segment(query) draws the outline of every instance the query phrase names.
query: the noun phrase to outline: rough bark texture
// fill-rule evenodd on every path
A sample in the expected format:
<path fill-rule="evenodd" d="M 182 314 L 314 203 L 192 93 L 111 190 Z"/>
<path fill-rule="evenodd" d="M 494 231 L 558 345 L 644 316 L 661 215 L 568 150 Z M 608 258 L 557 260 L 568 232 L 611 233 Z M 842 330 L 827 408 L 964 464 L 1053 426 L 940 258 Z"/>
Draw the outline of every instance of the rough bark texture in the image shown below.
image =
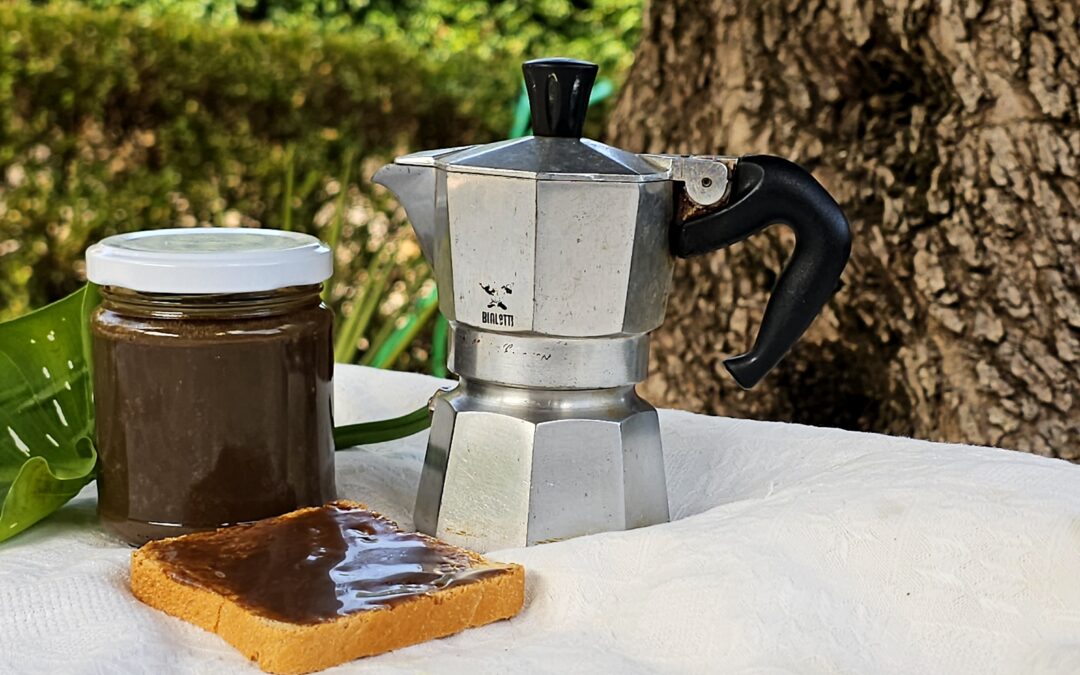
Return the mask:
<path fill-rule="evenodd" d="M 643 389 L 654 403 L 738 416 L 788 420 L 952 441 L 991 444 L 1072 459 L 1080 458 L 1080 286 L 1077 269 L 1080 258 L 1080 144 L 1078 3 L 1073 0 L 737 0 L 655 0 L 647 11 L 643 40 L 608 133 L 613 143 L 638 151 L 734 154 L 768 152 L 789 157 L 808 167 L 845 207 L 856 239 L 842 289 L 784 362 L 753 392 L 740 392 L 721 367 L 722 358 L 749 348 L 773 281 L 790 248 L 790 235 L 778 228 L 726 251 L 679 264 L 666 323 L 654 339 L 654 375 Z"/>

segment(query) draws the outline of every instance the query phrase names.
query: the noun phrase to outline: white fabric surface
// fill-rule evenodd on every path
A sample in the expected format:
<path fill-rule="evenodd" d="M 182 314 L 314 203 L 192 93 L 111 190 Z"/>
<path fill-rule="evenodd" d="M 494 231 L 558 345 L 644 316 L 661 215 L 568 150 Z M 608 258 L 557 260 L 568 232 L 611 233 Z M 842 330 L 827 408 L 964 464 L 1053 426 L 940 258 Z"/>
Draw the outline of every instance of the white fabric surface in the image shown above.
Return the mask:
<path fill-rule="evenodd" d="M 527 566 L 527 606 L 516 619 L 332 669 L 332 673 L 985 673 L 1080 673 L 1080 466 L 996 449 L 934 443 L 794 425 L 733 420 L 665 410 L 661 413 L 673 523 L 496 553 L 492 557 Z M 126 589 L 129 549 L 108 539 L 96 526 L 93 487 L 44 523 L 0 547 L 0 673 L 249 673 L 258 672 L 219 638 L 140 604 Z M 408 526 L 426 436 L 419 434 L 400 441 L 337 454 L 340 496 L 365 501 Z M 343 366 L 336 379 L 339 423 L 395 416 L 423 404 L 440 380 Z"/>

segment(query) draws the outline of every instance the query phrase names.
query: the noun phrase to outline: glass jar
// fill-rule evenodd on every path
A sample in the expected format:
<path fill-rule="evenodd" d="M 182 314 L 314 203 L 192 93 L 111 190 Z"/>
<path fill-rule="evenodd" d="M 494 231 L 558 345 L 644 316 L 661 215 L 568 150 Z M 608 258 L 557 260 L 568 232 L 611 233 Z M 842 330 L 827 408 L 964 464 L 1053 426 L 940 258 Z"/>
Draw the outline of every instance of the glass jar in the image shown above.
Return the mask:
<path fill-rule="evenodd" d="M 320 300 L 320 290 L 331 266 L 329 249 L 310 236 L 267 230 L 208 229 L 155 231 L 107 238 L 87 252 L 88 278 L 101 285 L 102 302 L 91 318 L 95 402 L 98 452 L 98 509 L 104 527 L 136 546 L 149 540 L 268 517 L 335 499 L 332 403 L 332 313 Z"/>

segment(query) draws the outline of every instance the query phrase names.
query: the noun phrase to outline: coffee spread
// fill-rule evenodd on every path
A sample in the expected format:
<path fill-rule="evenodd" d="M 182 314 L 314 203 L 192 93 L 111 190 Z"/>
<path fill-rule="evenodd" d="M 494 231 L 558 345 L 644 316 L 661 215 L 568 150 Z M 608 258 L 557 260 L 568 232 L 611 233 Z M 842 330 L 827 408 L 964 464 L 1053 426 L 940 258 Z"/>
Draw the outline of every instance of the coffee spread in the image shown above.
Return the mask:
<path fill-rule="evenodd" d="M 324 506 L 258 522 L 185 537 L 153 545 L 168 574 L 178 581 L 210 590 L 270 619 L 303 624 L 318 623 L 361 611 L 393 606 L 410 598 L 509 571 L 506 567 L 475 562 L 466 551 L 421 534 L 400 532 L 394 523 L 375 513 L 333 502 Z"/>
<path fill-rule="evenodd" d="M 105 526 L 132 544 L 142 544 L 149 540 L 278 515 L 303 506 L 319 505 L 335 497 L 332 428 L 332 313 L 319 302 L 318 287 L 235 299 L 231 305 L 213 297 L 181 300 L 171 313 L 162 299 L 104 288 L 104 302 L 92 319 L 99 472 L 99 513 Z"/>
<path fill-rule="evenodd" d="M 101 304 L 90 318 L 98 452 L 98 510 L 104 527 L 132 544 L 279 515 L 303 506 L 319 505 L 335 497 L 332 418 L 333 314 L 322 301 L 321 292 L 333 269 L 331 249 L 309 234 L 254 228 L 178 228 L 125 233 L 108 237 L 86 250 L 87 279 L 101 287 Z"/>

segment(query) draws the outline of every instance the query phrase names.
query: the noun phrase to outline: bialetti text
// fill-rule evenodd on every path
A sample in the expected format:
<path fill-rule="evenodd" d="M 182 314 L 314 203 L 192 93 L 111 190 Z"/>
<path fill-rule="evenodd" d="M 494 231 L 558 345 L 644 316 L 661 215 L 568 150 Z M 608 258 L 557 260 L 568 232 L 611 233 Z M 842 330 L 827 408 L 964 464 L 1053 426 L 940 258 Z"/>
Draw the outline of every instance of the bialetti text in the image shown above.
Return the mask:
<path fill-rule="evenodd" d="M 514 327 L 514 316 L 510 314 L 482 311 L 481 314 L 481 319 L 482 323 L 495 326 L 506 327 Z"/>

